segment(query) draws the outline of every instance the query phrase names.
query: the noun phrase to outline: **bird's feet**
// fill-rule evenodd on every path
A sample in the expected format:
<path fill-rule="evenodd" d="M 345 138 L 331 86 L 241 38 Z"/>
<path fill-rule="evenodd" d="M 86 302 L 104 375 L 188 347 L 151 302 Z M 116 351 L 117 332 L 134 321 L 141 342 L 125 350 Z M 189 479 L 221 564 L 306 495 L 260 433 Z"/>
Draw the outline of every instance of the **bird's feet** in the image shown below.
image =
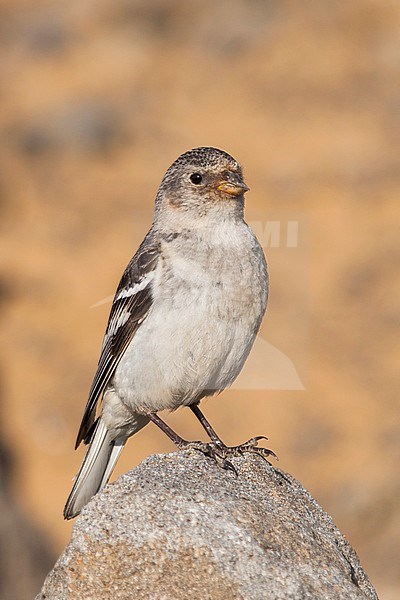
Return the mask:
<path fill-rule="evenodd" d="M 259 440 L 263 439 L 267 440 L 268 438 L 264 436 L 256 436 L 241 445 L 231 447 L 227 446 L 220 440 L 215 440 L 208 443 L 197 441 L 183 441 L 179 446 L 180 449 L 192 449 L 200 451 L 204 454 L 214 459 L 218 466 L 225 469 L 233 471 L 237 476 L 237 471 L 229 458 L 241 456 L 245 453 L 250 453 L 257 454 L 263 458 L 268 463 L 267 457 L 272 457 L 278 460 L 277 455 L 271 450 L 258 445 Z"/>
<path fill-rule="evenodd" d="M 256 454 L 262 457 L 268 463 L 267 457 L 272 457 L 278 460 L 277 455 L 272 450 L 258 445 L 258 441 L 269 439 L 265 436 L 255 436 L 246 442 L 237 446 L 229 447 L 219 441 L 212 442 L 216 448 L 216 452 L 226 460 L 229 458 L 234 457 L 243 456 L 243 454 L 248 453 Z"/>
<path fill-rule="evenodd" d="M 237 476 L 237 471 L 231 462 L 225 458 L 221 452 L 219 446 L 213 442 L 208 443 L 199 441 L 190 441 L 182 440 L 178 445 L 179 449 L 185 450 L 186 449 L 191 449 L 196 450 L 202 452 L 206 456 L 211 458 L 222 468 L 233 471 Z"/>

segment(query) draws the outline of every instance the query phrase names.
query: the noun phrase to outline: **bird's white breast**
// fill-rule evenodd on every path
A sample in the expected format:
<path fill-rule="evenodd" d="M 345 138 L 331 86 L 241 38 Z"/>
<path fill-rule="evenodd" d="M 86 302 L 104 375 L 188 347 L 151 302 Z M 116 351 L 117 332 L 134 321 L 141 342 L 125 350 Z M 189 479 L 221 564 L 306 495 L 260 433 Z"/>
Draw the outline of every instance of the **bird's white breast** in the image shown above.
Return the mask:
<path fill-rule="evenodd" d="M 153 280 L 153 305 L 147 317 L 138 330 L 121 360 L 113 379 L 113 386 L 124 403 L 137 412 L 149 412 L 189 404 L 200 397 L 223 389 L 231 384 L 241 369 L 251 347 L 265 309 L 267 290 L 267 275 L 262 251 L 247 226 L 241 222 L 224 224 L 210 231 L 178 236 L 174 241 L 162 243 L 161 258 Z"/>

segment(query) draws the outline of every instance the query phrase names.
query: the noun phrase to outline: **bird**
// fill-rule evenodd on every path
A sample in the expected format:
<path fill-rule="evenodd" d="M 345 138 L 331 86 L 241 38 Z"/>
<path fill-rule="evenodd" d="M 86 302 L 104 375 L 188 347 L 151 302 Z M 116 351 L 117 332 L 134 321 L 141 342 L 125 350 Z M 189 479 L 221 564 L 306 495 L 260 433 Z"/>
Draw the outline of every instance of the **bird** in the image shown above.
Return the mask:
<path fill-rule="evenodd" d="M 184 153 L 175 160 L 165 173 L 155 198 L 154 219 L 149 231 L 125 270 L 115 293 L 98 364 L 77 437 L 75 449 L 82 442 L 89 445 L 64 509 L 64 519 L 71 519 L 78 515 L 90 499 L 106 485 L 126 441 L 150 422 L 158 426 L 179 449 L 195 449 L 215 460 L 220 467 L 236 471 L 229 458 L 248 452 L 277 457 L 273 451 L 258 444 L 266 436 L 257 436 L 238 446 L 225 446 L 200 409 L 199 404 L 203 398 L 218 394 L 231 385 L 241 370 L 254 342 L 267 306 L 269 284 L 267 266 L 263 250 L 244 218 L 244 195 L 248 190 L 240 164 L 225 151 L 212 147 L 198 147 Z M 180 407 L 190 407 L 210 438 L 210 442 L 188 441 L 178 435 L 157 413 L 164 410 L 173 411 Z"/>

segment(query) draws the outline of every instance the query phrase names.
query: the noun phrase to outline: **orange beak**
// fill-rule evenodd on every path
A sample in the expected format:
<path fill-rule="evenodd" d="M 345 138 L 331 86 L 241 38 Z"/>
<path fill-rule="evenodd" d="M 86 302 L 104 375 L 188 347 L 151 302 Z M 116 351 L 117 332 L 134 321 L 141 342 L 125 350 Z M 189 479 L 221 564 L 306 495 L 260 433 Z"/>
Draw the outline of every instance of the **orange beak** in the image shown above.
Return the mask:
<path fill-rule="evenodd" d="M 232 196 L 238 196 L 243 194 L 251 189 L 243 182 L 238 179 L 236 182 L 230 181 L 220 181 L 217 185 L 217 190 L 228 194 Z"/>

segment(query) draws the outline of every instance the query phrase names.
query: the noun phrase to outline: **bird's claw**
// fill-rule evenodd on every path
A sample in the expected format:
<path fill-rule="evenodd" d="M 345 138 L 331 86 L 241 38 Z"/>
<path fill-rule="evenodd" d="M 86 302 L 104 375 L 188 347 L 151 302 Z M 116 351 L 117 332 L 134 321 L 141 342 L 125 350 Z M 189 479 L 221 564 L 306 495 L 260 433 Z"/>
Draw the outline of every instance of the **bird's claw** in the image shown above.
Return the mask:
<path fill-rule="evenodd" d="M 237 478 L 238 474 L 237 471 L 233 464 L 227 459 L 225 454 L 220 452 L 220 447 L 210 443 L 211 451 L 209 456 L 214 459 L 218 466 L 226 470 L 232 471 Z"/>
<path fill-rule="evenodd" d="M 268 438 L 265 436 L 257 436 L 252 438 L 243 444 L 236 447 L 237 451 L 241 454 L 245 453 L 245 452 L 258 454 L 264 458 L 271 456 L 277 460 L 279 460 L 278 456 L 271 450 L 267 448 L 258 445 L 259 440 L 263 439 L 267 440 Z"/>
<path fill-rule="evenodd" d="M 220 450 L 226 448 L 222 445 L 218 445 L 212 442 L 207 443 L 199 441 L 183 441 L 179 445 L 179 449 L 191 449 L 196 450 L 201 452 L 205 455 L 213 459 L 219 467 L 223 468 L 223 469 L 232 471 L 236 476 L 238 475 L 236 469 L 233 465 Z"/>
<path fill-rule="evenodd" d="M 253 453 L 259 455 L 267 461 L 267 457 L 272 457 L 279 460 L 276 454 L 270 449 L 259 446 L 258 445 L 259 440 L 263 439 L 267 440 L 268 438 L 265 436 L 255 436 L 246 442 L 237 446 L 229 447 L 221 445 L 221 449 L 224 457 L 231 456 L 241 456 L 245 453 Z"/>
<path fill-rule="evenodd" d="M 192 449 L 200 451 L 205 455 L 213 459 L 219 467 L 231 471 L 237 476 L 238 474 L 236 469 L 229 458 L 241 456 L 245 453 L 250 453 L 257 454 L 263 458 L 269 465 L 268 457 L 272 457 L 279 460 L 276 454 L 270 449 L 258 446 L 258 442 L 263 439 L 269 439 L 265 436 L 256 436 L 241 445 L 229 447 L 219 441 L 215 441 L 207 443 L 199 441 L 190 442 L 186 441 L 179 445 L 180 449 Z"/>

